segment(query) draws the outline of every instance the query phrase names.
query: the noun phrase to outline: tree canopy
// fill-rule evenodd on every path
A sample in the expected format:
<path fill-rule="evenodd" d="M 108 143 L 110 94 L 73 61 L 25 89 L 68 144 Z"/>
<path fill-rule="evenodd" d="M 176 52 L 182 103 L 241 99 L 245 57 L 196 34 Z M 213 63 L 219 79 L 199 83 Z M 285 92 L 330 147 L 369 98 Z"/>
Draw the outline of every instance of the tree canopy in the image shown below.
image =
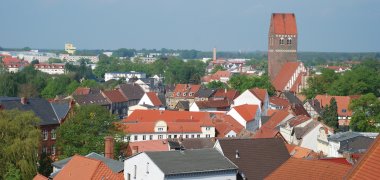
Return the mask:
<path fill-rule="evenodd" d="M 255 76 L 239 75 L 235 75 L 231 77 L 228 83 L 229 84 L 231 88 L 238 90 L 239 92 L 243 92 L 248 89 L 254 88 L 255 87 L 260 88 L 267 89 L 269 95 L 273 95 L 275 92 L 275 90 L 270 81 L 268 76 L 265 75 L 261 76 Z"/>
<path fill-rule="evenodd" d="M 321 118 L 324 123 L 330 127 L 336 129 L 334 130 L 338 130 L 339 126 L 338 121 L 337 107 L 337 103 L 335 99 L 336 98 L 331 98 L 330 103 L 330 105 L 328 105 L 323 109 L 322 116 Z"/>
<path fill-rule="evenodd" d="M 354 131 L 367 132 L 380 132 L 380 100 L 376 98 L 375 94 L 370 93 L 360 97 L 359 99 L 354 99 L 350 104 L 349 108 L 354 112 L 351 118 L 350 124 L 350 128 Z"/>
<path fill-rule="evenodd" d="M 104 136 L 110 135 L 117 136 L 118 132 L 116 131 L 113 123 L 117 121 L 116 117 L 103 107 L 94 105 L 88 105 L 86 106 L 76 107 L 74 111 L 75 115 L 66 120 L 58 129 L 57 134 L 57 145 L 61 154 L 60 157 L 63 158 L 69 157 L 75 154 L 86 155 L 91 152 L 101 153 L 104 152 Z"/>
<path fill-rule="evenodd" d="M 32 179 L 35 174 L 36 174 L 37 170 L 36 166 L 37 162 L 37 154 L 39 143 L 40 135 L 40 131 L 36 125 L 41 121 L 35 116 L 33 112 L 27 112 L 15 110 L 0 110 L 0 128 L 2 132 L 2 135 L 0 139 L 0 175 L 4 175 L 3 179 L 18 179 L 19 175 L 23 179 Z"/>

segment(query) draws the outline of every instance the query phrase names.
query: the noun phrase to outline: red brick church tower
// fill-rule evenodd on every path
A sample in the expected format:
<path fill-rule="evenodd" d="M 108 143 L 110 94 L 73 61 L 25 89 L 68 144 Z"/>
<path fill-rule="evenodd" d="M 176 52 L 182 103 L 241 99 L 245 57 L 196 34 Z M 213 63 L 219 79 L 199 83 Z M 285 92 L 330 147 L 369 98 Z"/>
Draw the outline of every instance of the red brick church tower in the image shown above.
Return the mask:
<path fill-rule="evenodd" d="M 297 62 L 297 28 L 295 15 L 292 13 L 272 13 L 268 39 L 268 71 L 270 79 L 273 81 L 285 63 L 290 62 Z"/>

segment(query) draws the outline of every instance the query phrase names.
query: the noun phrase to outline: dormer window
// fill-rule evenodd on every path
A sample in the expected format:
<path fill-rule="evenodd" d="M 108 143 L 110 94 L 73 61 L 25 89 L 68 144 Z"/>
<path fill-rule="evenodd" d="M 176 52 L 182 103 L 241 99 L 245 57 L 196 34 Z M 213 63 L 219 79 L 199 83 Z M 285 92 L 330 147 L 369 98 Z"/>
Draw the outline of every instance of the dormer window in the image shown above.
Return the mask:
<path fill-rule="evenodd" d="M 345 113 L 346 113 L 347 110 L 346 109 L 342 109 L 342 112 Z"/>
<path fill-rule="evenodd" d="M 184 91 L 183 96 L 187 96 L 187 93 L 185 92 Z"/>
<path fill-rule="evenodd" d="M 180 96 L 180 92 L 177 92 L 177 96 Z"/>
<path fill-rule="evenodd" d="M 280 42 L 279 40 L 280 45 L 284 45 L 284 38 L 280 38 Z"/>
<path fill-rule="evenodd" d="M 163 131 L 163 128 L 158 128 L 158 131 Z"/>
<path fill-rule="evenodd" d="M 193 95 L 192 91 L 190 94 L 189 92 L 189 96 L 193 96 Z"/>
<path fill-rule="evenodd" d="M 288 45 L 292 44 L 292 40 L 293 39 L 289 38 L 288 37 L 287 42 Z"/>

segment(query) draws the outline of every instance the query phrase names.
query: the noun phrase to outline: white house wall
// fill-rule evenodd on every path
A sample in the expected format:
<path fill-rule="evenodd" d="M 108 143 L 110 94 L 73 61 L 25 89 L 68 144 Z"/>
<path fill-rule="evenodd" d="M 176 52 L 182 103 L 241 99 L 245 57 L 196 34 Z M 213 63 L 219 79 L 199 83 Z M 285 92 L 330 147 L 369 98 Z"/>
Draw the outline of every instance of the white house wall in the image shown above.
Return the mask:
<path fill-rule="evenodd" d="M 245 104 L 258 105 L 261 109 L 261 100 L 259 99 L 248 90 L 245 91 L 239 96 L 234 100 L 234 106 L 237 106 Z"/>
<path fill-rule="evenodd" d="M 127 159 L 124 162 L 124 179 L 128 180 L 128 174 L 130 175 L 130 179 L 146 180 L 155 179 L 164 179 L 164 174 L 145 153 L 141 153 L 137 155 Z M 150 173 L 147 173 L 147 163 L 149 163 L 148 168 L 148 172 Z M 135 174 L 135 164 L 136 166 L 136 177 Z"/>

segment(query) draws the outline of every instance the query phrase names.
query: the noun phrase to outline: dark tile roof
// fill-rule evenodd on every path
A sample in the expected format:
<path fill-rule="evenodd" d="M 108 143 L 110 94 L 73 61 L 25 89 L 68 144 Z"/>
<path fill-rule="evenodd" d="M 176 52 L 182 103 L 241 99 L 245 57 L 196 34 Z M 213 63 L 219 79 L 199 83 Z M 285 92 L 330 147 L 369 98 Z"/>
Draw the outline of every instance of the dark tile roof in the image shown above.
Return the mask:
<path fill-rule="evenodd" d="M 50 103 L 52 104 L 51 105 L 55 113 L 59 120 L 61 120 L 66 117 L 66 116 L 68 113 L 70 109 L 70 105 L 69 103 L 71 102 L 67 101 L 54 101 Z"/>
<path fill-rule="evenodd" d="M 361 134 L 357 132 L 352 132 L 349 131 L 345 132 L 339 132 L 328 137 L 328 140 L 331 141 L 339 142 L 343 141 L 359 136 L 361 136 Z"/>
<path fill-rule="evenodd" d="M 286 91 L 282 93 L 284 94 L 284 95 L 287 100 L 292 104 L 302 104 L 302 101 L 292 93 L 288 91 Z"/>
<path fill-rule="evenodd" d="M 302 115 L 310 117 L 310 116 L 306 110 L 303 106 L 302 104 L 292 104 L 294 105 L 290 105 L 292 106 L 290 107 L 292 111 L 294 114 L 294 115 L 299 116 L 297 115 Z"/>
<path fill-rule="evenodd" d="M 215 140 L 211 138 L 192 138 L 190 139 L 183 139 L 182 143 L 181 144 L 184 148 L 188 150 L 191 149 L 201 149 L 212 148 L 214 146 L 215 142 Z"/>
<path fill-rule="evenodd" d="M 373 143 L 374 139 L 368 137 L 362 136 L 358 136 L 353 138 L 345 140 L 340 142 L 340 149 L 337 151 L 340 153 L 346 153 L 344 152 L 353 153 L 362 153 L 367 150 L 372 143 Z"/>
<path fill-rule="evenodd" d="M 59 123 L 59 121 L 52 107 L 52 106 L 47 100 L 39 98 L 32 98 L 28 99 L 26 104 L 22 104 L 20 98 L 12 97 L 1 97 L 0 99 L 0 103 L 3 107 L 5 109 L 9 110 L 13 109 L 17 109 L 23 111 L 33 111 L 36 115 L 38 117 L 41 119 L 40 125 L 60 124 Z"/>
<path fill-rule="evenodd" d="M 95 93 L 97 94 L 78 95 L 73 95 L 73 97 L 76 103 L 78 103 L 80 105 L 92 105 L 90 104 L 99 105 L 108 105 L 110 104 L 104 96 L 100 93 Z"/>
<path fill-rule="evenodd" d="M 301 127 L 295 127 L 294 130 L 295 135 L 297 139 L 301 139 L 308 133 L 313 129 L 321 123 L 317 122 L 319 121 L 313 120 L 305 126 Z"/>
<path fill-rule="evenodd" d="M 189 101 L 178 101 L 177 105 L 176 106 L 177 109 L 189 109 Z"/>
<path fill-rule="evenodd" d="M 235 164 L 239 167 L 239 174 L 243 173 L 247 179 L 263 179 L 280 166 L 286 161 L 290 158 L 288 151 L 282 139 L 278 138 L 263 138 L 261 139 L 219 139 L 218 141 L 224 155 L 228 158 Z M 236 152 L 238 151 L 240 158 L 236 158 Z"/>
<path fill-rule="evenodd" d="M 316 99 L 311 99 L 307 100 L 307 101 L 314 110 L 320 115 L 322 114 L 322 110 L 320 102 Z"/>
<path fill-rule="evenodd" d="M 212 96 L 216 91 L 215 89 L 209 89 L 201 88 L 195 95 L 195 97 L 202 98 L 208 98 Z"/>
<path fill-rule="evenodd" d="M 215 149 L 199 149 L 197 150 L 170 151 L 154 152 L 145 152 L 150 158 L 161 170 L 165 175 L 171 175 L 188 173 L 201 172 L 223 171 L 230 170 L 235 170 L 238 168 Z"/>
<path fill-rule="evenodd" d="M 145 93 L 142 88 L 138 85 L 133 83 L 134 84 L 122 84 L 118 85 L 118 88 L 120 88 L 125 96 L 129 99 L 127 100 L 138 100 L 142 98 Z"/>

